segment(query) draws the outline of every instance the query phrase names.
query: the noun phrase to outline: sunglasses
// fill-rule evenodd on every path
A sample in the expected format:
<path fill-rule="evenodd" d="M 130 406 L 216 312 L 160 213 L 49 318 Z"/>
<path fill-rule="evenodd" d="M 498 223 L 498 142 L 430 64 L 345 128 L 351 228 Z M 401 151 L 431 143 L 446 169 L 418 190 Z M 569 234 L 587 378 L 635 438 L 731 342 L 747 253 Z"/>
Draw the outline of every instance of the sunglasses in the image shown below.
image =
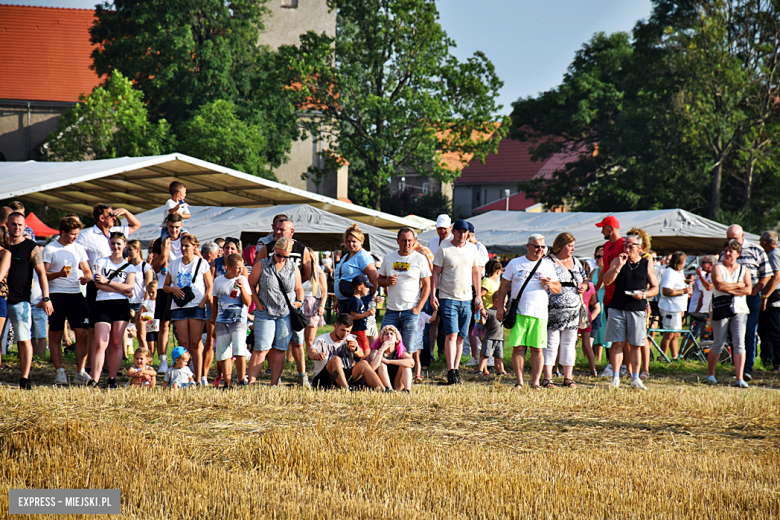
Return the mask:
<path fill-rule="evenodd" d="M 285 260 L 289 258 L 289 254 L 288 256 L 282 255 L 278 253 L 275 253 L 274 255 L 277 259 L 281 260 Z"/>
<path fill-rule="evenodd" d="M 537 245 L 527 244 L 528 249 L 529 248 L 533 248 L 537 250 L 541 250 L 545 249 L 546 246 L 542 245 Z"/>
<path fill-rule="evenodd" d="M 599 259 L 603 258 L 603 255 L 595 255 L 595 259 Z"/>
<path fill-rule="evenodd" d="M 110 234 L 110 238 L 122 238 L 122 239 L 126 238 L 123 232 L 113 232 L 111 233 Z"/>

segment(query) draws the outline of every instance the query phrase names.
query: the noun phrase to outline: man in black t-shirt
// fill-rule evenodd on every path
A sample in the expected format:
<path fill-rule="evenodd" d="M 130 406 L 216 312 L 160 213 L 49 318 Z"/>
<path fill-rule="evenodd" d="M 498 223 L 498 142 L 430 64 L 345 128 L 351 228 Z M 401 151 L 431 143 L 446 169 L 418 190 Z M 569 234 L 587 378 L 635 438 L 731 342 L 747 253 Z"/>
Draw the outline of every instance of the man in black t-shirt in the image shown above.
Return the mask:
<path fill-rule="evenodd" d="M 31 338 L 32 312 L 30 303 L 33 278 L 33 271 L 37 272 L 38 278 L 42 293 L 42 307 L 48 315 L 52 315 L 53 307 L 49 295 L 48 281 L 41 253 L 38 249 L 35 242 L 24 237 L 24 233 L 26 226 L 24 214 L 17 212 L 9 214 L 7 222 L 9 238 L 9 250 L 11 254 L 11 263 L 7 278 L 8 282 L 7 315 L 15 331 L 18 348 L 21 374 L 20 389 L 31 389 L 29 377 L 33 352 Z"/>
<path fill-rule="evenodd" d="M 304 350 L 304 331 L 294 332 L 290 343 L 290 350 L 296 363 L 298 371 L 298 384 L 302 386 L 310 386 L 308 380 L 305 367 Z M 295 231 L 293 221 L 283 218 L 277 221 L 274 240 L 270 242 L 258 250 L 255 262 L 256 264 L 262 260 L 268 257 L 269 252 L 273 251 L 277 239 L 284 238 L 292 239 Z M 312 274 L 312 264 L 311 257 L 303 244 L 297 241 L 293 240 L 293 247 L 289 257 L 298 267 L 301 273 L 301 279 L 303 283 L 310 279 Z"/>

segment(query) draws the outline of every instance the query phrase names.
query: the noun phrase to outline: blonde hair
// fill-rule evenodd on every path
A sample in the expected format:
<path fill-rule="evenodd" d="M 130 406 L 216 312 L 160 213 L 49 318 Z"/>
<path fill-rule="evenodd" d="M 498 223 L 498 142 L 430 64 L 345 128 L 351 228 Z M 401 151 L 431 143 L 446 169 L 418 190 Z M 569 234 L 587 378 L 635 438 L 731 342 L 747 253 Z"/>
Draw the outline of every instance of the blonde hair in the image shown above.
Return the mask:
<path fill-rule="evenodd" d="M 293 245 L 293 239 L 283 237 L 277 240 L 274 245 L 274 250 L 280 250 L 288 252 L 291 252 Z"/>
<path fill-rule="evenodd" d="M 134 358 L 139 356 L 140 355 L 144 355 L 147 359 L 151 359 L 150 351 L 145 348 L 141 347 L 136 350 L 135 351 L 133 355 Z"/>
<path fill-rule="evenodd" d="M 348 236 L 351 235 L 355 237 L 363 245 L 365 238 L 363 233 L 356 222 L 348 227 L 343 236 L 343 245 L 345 246 Z"/>
<path fill-rule="evenodd" d="M 148 283 L 146 287 L 148 292 L 156 292 L 158 287 L 158 281 L 153 279 L 152 281 Z"/>
<path fill-rule="evenodd" d="M 188 240 L 192 246 L 198 248 L 200 247 L 200 243 L 197 238 L 197 237 L 193 235 L 188 233 L 189 234 L 184 234 L 181 236 L 181 240 Z"/>
<path fill-rule="evenodd" d="M 142 245 L 140 241 L 135 239 L 134 239 L 127 242 L 127 247 L 131 247 L 140 251 L 143 251 Z"/>
<path fill-rule="evenodd" d="M 556 254 L 563 250 L 561 249 L 570 243 L 574 242 L 575 240 L 574 236 L 567 232 L 561 232 L 555 239 L 550 253 Z"/>
<path fill-rule="evenodd" d="M 641 241 L 639 245 L 641 251 L 645 252 L 649 252 L 651 248 L 651 239 L 647 232 L 639 228 L 633 228 L 628 231 L 627 235 L 634 235 L 639 237 Z"/>

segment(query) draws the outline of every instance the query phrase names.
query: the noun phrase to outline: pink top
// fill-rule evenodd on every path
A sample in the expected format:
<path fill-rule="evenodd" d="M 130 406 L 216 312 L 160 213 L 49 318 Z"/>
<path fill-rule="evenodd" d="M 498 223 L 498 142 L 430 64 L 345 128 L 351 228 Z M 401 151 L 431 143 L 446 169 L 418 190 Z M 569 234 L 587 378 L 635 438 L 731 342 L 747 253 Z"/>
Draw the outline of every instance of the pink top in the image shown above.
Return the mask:
<path fill-rule="evenodd" d="M 596 292 L 595 289 L 595 285 L 591 282 L 588 281 L 588 289 L 581 295 L 586 307 L 590 312 L 590 307 L 589 303 Z M 578 329 L 583 332 L 588 332 L 592 330 L 592 326 L 590 323 L 586 329 Z"/>

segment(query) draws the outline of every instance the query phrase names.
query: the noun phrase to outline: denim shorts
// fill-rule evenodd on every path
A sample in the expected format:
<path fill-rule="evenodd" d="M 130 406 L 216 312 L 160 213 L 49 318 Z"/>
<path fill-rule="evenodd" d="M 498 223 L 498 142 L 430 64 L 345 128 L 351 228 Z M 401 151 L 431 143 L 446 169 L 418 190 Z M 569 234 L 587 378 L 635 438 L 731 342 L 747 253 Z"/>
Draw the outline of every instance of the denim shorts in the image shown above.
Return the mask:
<path fill-rule="evenodd" d="M 48 337 L 47 328 L 48 330 L 48 316 L 44 309 L 33 306 L 31 308 L 32 315 L 31 334 L 32 339 L 44 339 Z"/>
<path fill-rule="evenodd" d="M 452 299 L 442 299 L 440 302 L 440 309 L 446 335 L 457 333 L 464 339 L 468 334 L 468 328 L 471 318 L 471 305 L 470 301 L 460 301 Z"/>
<path fill-rule="evenodd" d="M 14 328 L 15 337 L 16 341 L 29 341 L 31 338 L 32 319 L 31 306 L 29 302 L 19 302 L 19 303 L 7 305 L 8 320 Z"/>
<path fill-rule="evenodd" d="M 407 352 L 411 354 L 415 353 L 418 349 L 417 340 L 419 321 L 419 315 L 413 313 L 411 309 L 399 311 L 387 310 L 382 321 L 382 326 L 392 325 L 396 327 L 401 334 L 403 344 Z"/>
<path fill-rule="evenodd" d="M 137 314 L 139 313 L 142 305 L 142 302 L 138 302 L 140 303 L 130 303 L 129 306 L 130 306 L 130 310 Z"/>
<path fill-rule="evenodd" d="M 256 310 L 254 314 L 254 335 L 255 341 L 253 350 L 258 351 L 267 351 L 273 348 L 282 351 L 286 351 L 293 335 L 293 332 L 290 325 L 290 319 L 289 315 L 281 316 L 272 316 L 265 310 L 260 311 Z"/>
<path fill-rule="evenodd" d="M 7 299 L 2 297 L 0 297 L 0 318 L 4 318 L 8 316 L 7 311 Z"/>
<path fill-rule="evenodd" d="M 190 319 L 201 320 L 205 321 L 206 319 L 205 309 L 197 306 L 193 307 L 188 307 L 180 309 L 172 309 L 171 314 L 171 321 L 180 321 Z"/>

